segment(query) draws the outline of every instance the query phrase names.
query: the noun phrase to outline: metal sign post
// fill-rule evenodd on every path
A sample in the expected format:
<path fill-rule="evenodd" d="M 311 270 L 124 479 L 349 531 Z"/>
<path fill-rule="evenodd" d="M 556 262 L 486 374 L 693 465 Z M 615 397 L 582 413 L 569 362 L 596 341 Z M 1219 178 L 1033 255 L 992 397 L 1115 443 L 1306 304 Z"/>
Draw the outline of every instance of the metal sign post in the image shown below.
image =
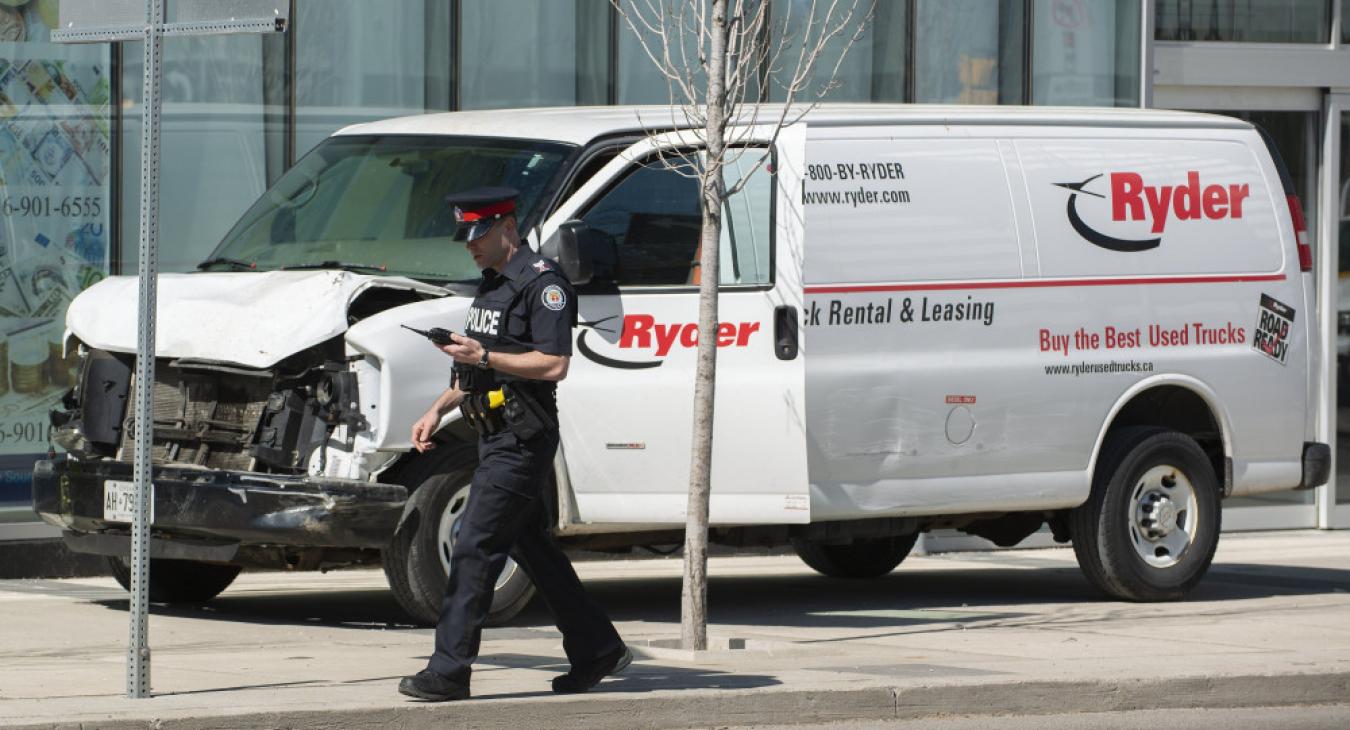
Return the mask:
<path fill-rule="evenodd" d="M 154 381 L 160 150 L 162 46 L 165 35 L 210 35 L 285 31 L 289 16 L 289 3 L 275 0 L 172 0 L 173 18 L 166 17 L 166 0 L 63 0 L 60 9 L 60 29 L 52 32 L 53 42 L 83 43 L 143 40 L 144 46 L 141 195 L 138 338 L 135 397 L 134 515 L 129 563 L 131 567 L 130 636 L 127 663 L 127 697 L 142 698 L 150 696 L 150 651 L 148 639 L 148 602 L 150 519 L 152 512 L 151 450 L 153 441 L 153 387 Z"/>

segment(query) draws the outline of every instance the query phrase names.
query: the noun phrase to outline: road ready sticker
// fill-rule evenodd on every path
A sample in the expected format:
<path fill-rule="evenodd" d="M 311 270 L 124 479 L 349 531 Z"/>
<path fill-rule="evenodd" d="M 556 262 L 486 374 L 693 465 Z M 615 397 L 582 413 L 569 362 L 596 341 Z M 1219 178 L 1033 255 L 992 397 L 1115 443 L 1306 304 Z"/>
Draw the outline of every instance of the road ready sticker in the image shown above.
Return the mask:
<path fill-rule="evenodd" d="M 1258 322 L 1253 340 L 1253 348 L 1282 364 L 1286 363 L 1292 326 L 1295 319 L 1295 310 L 1287 305 L 1263 293 L 1260 299 Z"/>
<path fill-rule="evenodd" d="M 543 289 L 541 296 L 543 305 L 550 310 L 555 311 L 560 311 L 566 306 L 566 297 L 561 287 L 557 285 L 549 285 Z"/>

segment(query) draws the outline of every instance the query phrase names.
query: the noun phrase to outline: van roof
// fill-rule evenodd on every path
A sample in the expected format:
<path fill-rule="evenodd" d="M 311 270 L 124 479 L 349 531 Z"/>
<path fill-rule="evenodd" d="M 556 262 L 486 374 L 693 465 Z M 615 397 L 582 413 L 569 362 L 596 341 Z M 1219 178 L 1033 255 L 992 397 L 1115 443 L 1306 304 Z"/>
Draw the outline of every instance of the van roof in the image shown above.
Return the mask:
<path fill-rule="evenodd" d="M 664 105 L 652 106 L 612 106 L 482 110 L 423 114 L 354 125 L 338 131 L 338 135 L 371 134 L 439 134 L 542 139 L 581 145 L 603 136 L 639 132 L 644 128 L 667 129 L 688 125 L 682 113 Z M 938 123 L 1087 126 L 1220 128 L 1247 129 L 1252 125 L 1230 117 L 1165 110 L 1073 107 L 959 106 L 892 104 L 822 104 L 810 112 L 806 120 L 813 126 Z M 782 105 L 765 105 L 759 115 L 760 121 L 774 121 L 782 111 Z"/>

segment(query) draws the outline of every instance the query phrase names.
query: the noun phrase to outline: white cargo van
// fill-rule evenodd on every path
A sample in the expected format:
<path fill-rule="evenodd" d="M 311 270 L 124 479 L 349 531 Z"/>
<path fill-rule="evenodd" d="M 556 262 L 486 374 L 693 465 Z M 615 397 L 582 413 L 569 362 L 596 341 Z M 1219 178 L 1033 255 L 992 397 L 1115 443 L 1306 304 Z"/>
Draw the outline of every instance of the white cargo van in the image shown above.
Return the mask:
<path fill-rule="evenodd" d="M 1328 478 L 1329 448 L 1313 441 L 1311 260 L 1298 203 L 1272 147 L 1252 125 L 1222 117 L 1153 111 L 875 106 L 823 106 L 772 140 L 771 128 L 745 128 L 746 154 L 727 176 L 745 175 L 761 150 L 772 158 L 724 211 L 711 539 L 728 544 L 792 544 L 810 566 L 831 577 L 878 577 L 897 566 L 923 530 L 952 527 L 1010 546 L 1047 524 L 1057 540 L 1072 541 L 1087 578 L 1110 596 L 1134 600 L 1178 599 L 1202 577 L 1216 549 L 1224 497 L 1318 486 Z M 662 166 L 662 155 L 697 154 L 672 121 L 667 136 L 648 140 L 632 107 L 449 113 L 363 124 L 340 131 L 304 158 L 248 211 L 197 273 L 163 275 L 159 288 L 152 594 L 157 601 L 205 601 L 226 587 L 241 565 L 268 564 L 304 569 L 381 559 L 396 597 L 414 618 L 434 621 L 475 457 L 472 433 L 450 415 L 428 455 L 410 450 L 410 426 L 447 383 L 449 359 L 400 325 L 460 329 L 478 271 L 450 233 L 445 194 L 488 183 L 520 188 L 522 228 L 578 282 L 581 319 L 569 376 L 559 387 L 563 438 L 556 469 L 556 535 L 567 545 L 604 550 L 679 543 L 685 515 L 697 309 L 698 191 L 695 182 Z M 131 460 L 135 279 L 118 277 L 93 286 L 70 305 L 68 343 L 83 359 L 81 380 L 52 418 L 66 456 L 36 467 L 35 509 L 65 531 L 71 549 L 109 555 L 124 580 Z M 499 580 L 493 618 L 507 619 L 531 596 L 527 577 L 509 564 Z M 664 110 L 643 109 L 640 119 L 651 126 Z"/>

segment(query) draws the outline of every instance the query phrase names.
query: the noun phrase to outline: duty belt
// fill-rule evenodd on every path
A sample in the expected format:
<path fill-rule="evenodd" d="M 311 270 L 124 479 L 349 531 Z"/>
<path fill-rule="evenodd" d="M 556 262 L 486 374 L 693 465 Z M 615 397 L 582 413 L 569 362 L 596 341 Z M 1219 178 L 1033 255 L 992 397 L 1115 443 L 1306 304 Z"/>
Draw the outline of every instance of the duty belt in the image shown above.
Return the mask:
<path fill-rule="evenodd" d="M 459 408 L 463 417 L 480 435 L 493 435 L 506 427 L 502 407 L 505 402 L 505 394 L 502 387 L 485 393 L 467 393 Z"/>
<path fill-rule="evenodd" d="M 460 406 L 463 417 L 480 435 L 489 436 L 507 428 L 521 440 L 528 440 L 543 432 L 557 429 L 556 419 L 539 401 L 530 388 L 507 383 L 500 388 L 482 393 L 468 393 Z"/>

